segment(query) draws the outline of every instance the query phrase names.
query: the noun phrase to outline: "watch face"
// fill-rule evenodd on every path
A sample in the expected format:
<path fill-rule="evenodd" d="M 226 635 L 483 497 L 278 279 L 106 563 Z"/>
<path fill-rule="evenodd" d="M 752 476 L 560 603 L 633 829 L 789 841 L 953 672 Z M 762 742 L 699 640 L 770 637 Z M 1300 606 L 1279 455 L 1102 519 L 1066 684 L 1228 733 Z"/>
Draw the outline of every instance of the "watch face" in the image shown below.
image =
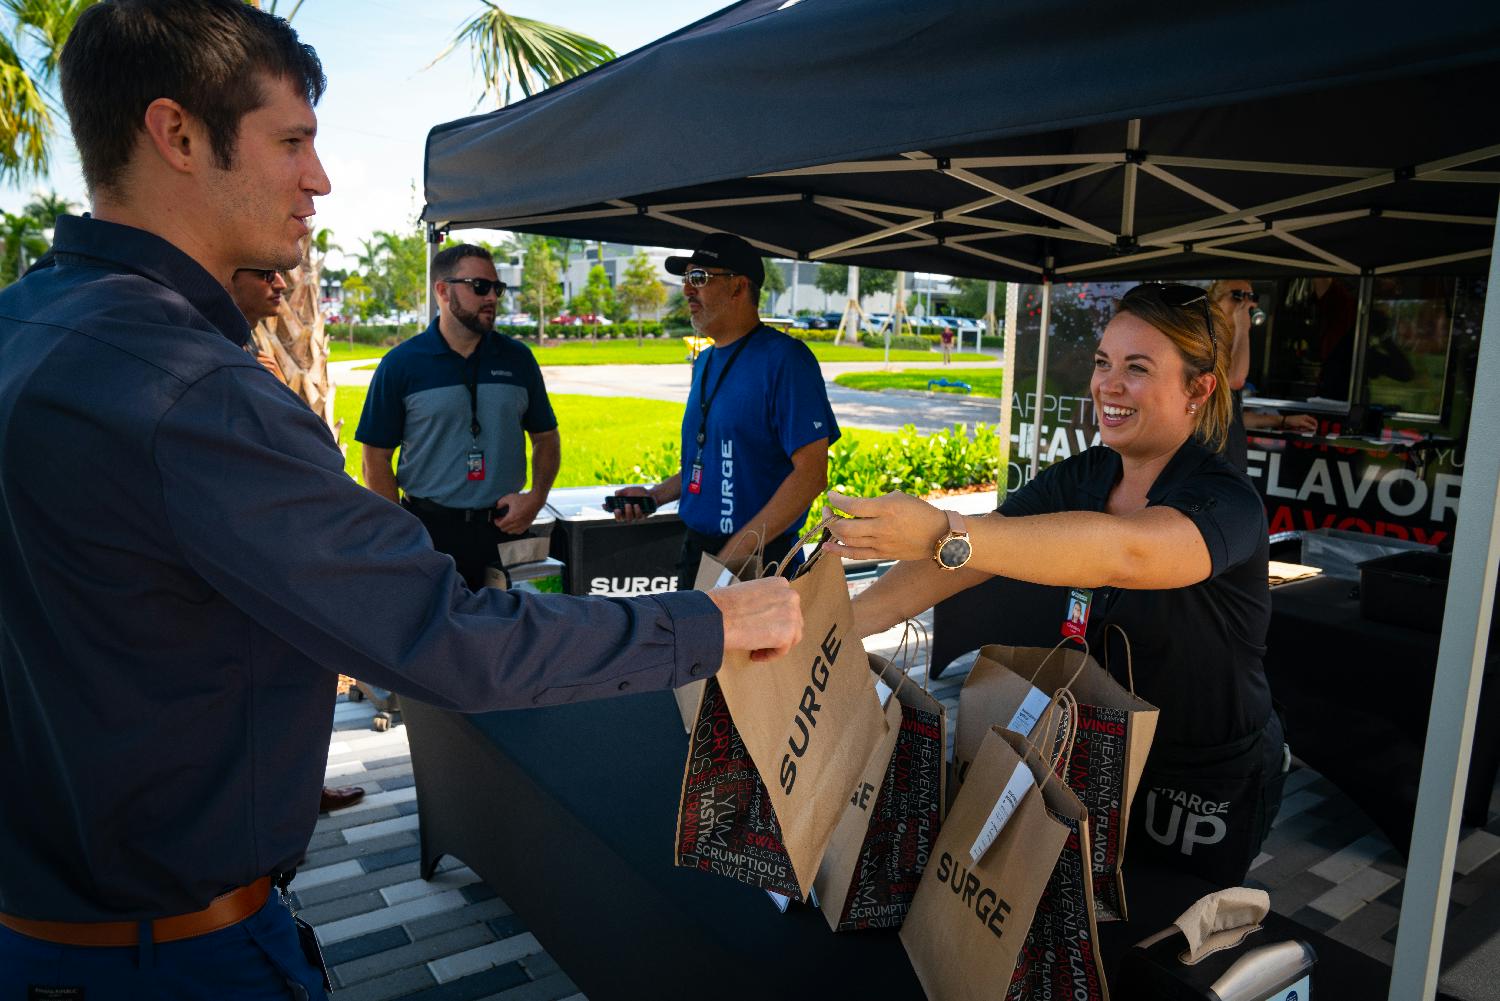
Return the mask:
<path fill-rule="evenodd" d="M 939 554 L 939 558 L 942 565 L 951 568 L 960 568 L 969 560 L 971 553 L 971 545 L 967 537 L 955 537 L 947 540 L 942 547 Z"/>

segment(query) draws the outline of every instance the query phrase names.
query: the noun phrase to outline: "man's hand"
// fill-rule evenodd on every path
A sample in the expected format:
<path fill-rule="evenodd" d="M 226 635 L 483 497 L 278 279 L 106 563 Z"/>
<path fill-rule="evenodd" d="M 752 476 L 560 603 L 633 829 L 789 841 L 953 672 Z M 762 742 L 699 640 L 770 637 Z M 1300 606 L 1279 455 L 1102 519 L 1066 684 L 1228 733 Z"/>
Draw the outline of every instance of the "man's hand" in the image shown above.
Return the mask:
<path fill-rule="evenodd" d="M 493 522 L 498 529 L 509 534 L 522 534 L 531 526 L 542 505 L 543 501 L 538 495 L 525 491 L 505 495 L 496 502 L 497 514 Z M 500 508 L 508 508 L 502 513 L 497 513 Z"/>
<path fill-rule="evenodd" d="M 274 356 L 266 352 L 262 351 L 256 354 L 257 361 L 280 381 L 285 384 L 287 380 L 282 370 Z"/>
<path fill-rule="evenodd" d="M 753 661 L 771 660 L 784 655 L 802 638 L 803 622 L 799 596 L 783 577 L 770 577 L 736 584 L 706 592 L 723 614 L 724 650 L 749 650 Z"/>
<path fill-rule="evenodd" d="M 622 522 L 636 522 L 645 520 L 648 516 L 644 511 L 644 505 L 632 504 L 616 510 L 613 514 L 614 520 Z M 651 489 L 638 485 L 621 487 L 615 492 L 615 496 L 655 497 Z"/>

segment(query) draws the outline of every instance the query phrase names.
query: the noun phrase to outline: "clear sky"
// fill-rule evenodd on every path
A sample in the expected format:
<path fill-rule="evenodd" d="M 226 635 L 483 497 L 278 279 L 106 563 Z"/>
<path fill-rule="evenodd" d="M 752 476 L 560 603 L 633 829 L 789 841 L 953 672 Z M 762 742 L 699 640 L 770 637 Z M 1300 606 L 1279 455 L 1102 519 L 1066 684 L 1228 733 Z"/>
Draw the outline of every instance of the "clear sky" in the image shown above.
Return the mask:
<path fill-rule="evenodd" d="M 423 70 L 451 42 L 459 27 L 481 9 L 477 0 L 305 0 L 293 23 L 304 41 L 316 47 L 330 83 L 320 106 L 318 146 L 333 186 L 332 194 L 318 200 L 316 225 L 331 228 L 335 241 L 349 251 L 358 248 L 358 239 L 377 230 L 403 229 L 420 209 L 424 140 L 431 126 L 491 107 L 481 102 L 483 88 L 465 47 L 430 69 Z M 622 54 L 726 6 L 726 0 L 499 0 L 506 13 L 553 22 L 594 37 Z M 53 148 L 51 177 L 0 189 L 0 208 L 17 212 L 33 190 L 52 188 L 86 206 L 86 194 L 65 122 Z M 566 155 L 567 135 L 558 135 L 558 155 Z"/>

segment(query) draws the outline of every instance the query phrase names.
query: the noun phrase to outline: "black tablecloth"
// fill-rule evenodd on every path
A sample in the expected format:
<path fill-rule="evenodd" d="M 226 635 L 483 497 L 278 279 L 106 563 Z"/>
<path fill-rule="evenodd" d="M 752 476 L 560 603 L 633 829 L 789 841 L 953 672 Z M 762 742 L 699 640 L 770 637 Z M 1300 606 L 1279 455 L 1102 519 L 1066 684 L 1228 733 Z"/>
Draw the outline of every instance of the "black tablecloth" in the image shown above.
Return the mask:
<path fill-rule="evenodd" d="M 419 800 L 424 876 L 445 853 L 459 857 L 481 875 L 519 915 L 561 966 L 593 1001 L 644 998 L 922 998 L 922 993 L 895 932 L 832 934 L 819 911 L 796 905 L 781 915 L 765 893 L 718 876 L 673 867 L 671 845 L 687 741 L 671 694 L 652 693 L 618 699 L 533 710 L 462 716 L 408 701 L 407 714 Z M 1192 900 L 1214 888 L 1188 875 L 1131 870 L 1127 873 L 1133 922 L 1103 926 L 1100 935 L 1106 961 L 1113 968 L 1122 949 L 1169 924 Z M 1310 931 L 1307 936 L 1322 957 L 1318 982 L 1326 997 L 1384 997 L 1388 970 L 1381 964 Z"/>
<path fill-rule="evenodd" d="M 1317 578 L 1273 588 L 1273 614 L 1265 665 L 1274 698 L 1286 708 L 1288 737 L 1293 753 L 1330 779 L 1372 817 L 1397 848 L 1405 851 L 1409 846 L 1439 644 L 1438 634 L 1363 619 L 1350 581 Z M 1500 684 L 1487 683 L 1482 691 L 1463 815 L 1466 824 L 1485 825 L 1500 759 Z M 1500 652 L 1491 648 L 1485 670 L 1487 682 L 1500 668 Z"/>

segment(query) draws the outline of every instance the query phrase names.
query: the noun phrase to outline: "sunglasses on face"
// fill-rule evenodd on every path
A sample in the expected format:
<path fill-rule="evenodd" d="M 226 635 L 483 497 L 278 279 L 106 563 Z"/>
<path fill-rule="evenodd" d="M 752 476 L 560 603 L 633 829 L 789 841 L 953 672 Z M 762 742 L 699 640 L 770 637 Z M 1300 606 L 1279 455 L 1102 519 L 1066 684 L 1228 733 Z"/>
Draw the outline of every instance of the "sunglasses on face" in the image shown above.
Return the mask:
<path fill-rule="evenodd" d="M 467 284 L 478 296 L 488 296 L 492 290 L 498 295 L 502 295 L 507 291 L 507 286 L 503 281 L 480 278 L 449 278 L 444 281 L 449 284 Z"/>
<path fill-rule="evenodd" d="M 269 286 L 274 283 L 278 275 L 277 270 L 259 270 L 251 269 L 250 273 L 254 274 L 257 278 Z"/>
<path fill-rule="evenodd" d="M 1229 294 L 1234 302 L 1238 303 L 1246 301 L 1253 303 L 1258 303 L 1259 297 L 1257 292 L 1249 290 L 1244 290 L 1237 289 L 1230 290 Z"/>
<path fill-rule="evenodd" d="M 1145 283 L 1137 286 L 1128 291 L 1121 302 L 1140 297 L 1150 297 L 1167 306 L 1180 309 L 1200 306 L 1210 339 L 1214 356 L 1217 356 L 1217 344 L 1207 292 L 1200 287 L 1179 283 Z"/>
<path fill-rule="evenodd" d="M 686 272 L 683 276 L 683 284 L 692 286 L 696 288 L 703 288 L 711 279 L 720 278 L 738 277 L 738 273 L 728 272 L 711 273 L 701 268 L 696 268 Z"/>

